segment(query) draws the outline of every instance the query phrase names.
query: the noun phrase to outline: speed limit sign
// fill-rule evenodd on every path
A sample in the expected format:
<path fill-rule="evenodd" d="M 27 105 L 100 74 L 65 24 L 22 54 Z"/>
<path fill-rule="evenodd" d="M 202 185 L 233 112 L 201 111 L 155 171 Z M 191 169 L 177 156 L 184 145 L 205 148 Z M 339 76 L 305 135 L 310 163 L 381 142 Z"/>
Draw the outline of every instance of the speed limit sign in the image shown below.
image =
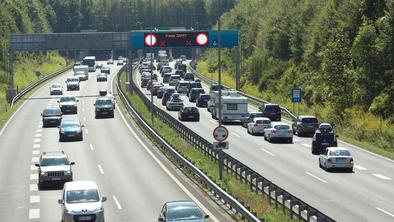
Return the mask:
<path fill-rule="evenodd" d="M 228 136 L 228 131 L 226 127 L 222 126 L 220 126 L 216 127 L 213 131 L 213 135 L 214 139 L 218 141 L 218 142 L 222 142 L 226 140 Z"/>

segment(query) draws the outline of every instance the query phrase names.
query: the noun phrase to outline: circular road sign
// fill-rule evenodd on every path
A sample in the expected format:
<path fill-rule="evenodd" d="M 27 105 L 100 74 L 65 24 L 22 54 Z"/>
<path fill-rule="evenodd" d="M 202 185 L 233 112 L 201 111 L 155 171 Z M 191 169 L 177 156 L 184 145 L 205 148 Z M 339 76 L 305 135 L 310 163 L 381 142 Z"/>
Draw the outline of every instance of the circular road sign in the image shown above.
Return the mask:
<path fill-rule="evenodd" d="M 201 46 L 203 46 L 207 44 L 208 42 L 208 37 L 205 33 L 201 33 L 197 35 L 196 40 L 197 44 Z"/>
<path fill-rule="evenodd" d="M 152 34 L 149 34 L 145 36 L 145 44 L 148 46 L 155 46 L 157 42 L 157 38 L 156 35 Z"/>
<path fill-rule="evenodd" d="M 226 140 L 228 136 L 228 132 L 227 128 L 226 128 L 223 126 L 220 126 L 216 127 L 213 131 L 213 136 L 218 142 L 222 142 Z"/>

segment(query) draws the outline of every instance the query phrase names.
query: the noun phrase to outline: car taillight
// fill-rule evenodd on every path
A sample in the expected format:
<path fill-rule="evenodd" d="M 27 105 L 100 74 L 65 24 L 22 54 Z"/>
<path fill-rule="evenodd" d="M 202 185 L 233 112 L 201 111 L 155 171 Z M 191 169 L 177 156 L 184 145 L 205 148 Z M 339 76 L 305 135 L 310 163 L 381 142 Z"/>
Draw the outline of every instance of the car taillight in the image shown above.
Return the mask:
<path fill-rule="evenodd" d="M 272 129 L 271 132 L 276 132 L 278 130 L 276 129 Z"/>
<path fill-rule="evenodd" d="M 257 127 L 261 124 L 256 124 L 258 123 L 254 124 L 255 127 Z"/>
<path fill-rule="evenodd" d="M 347 163 L 353 164 L 353 158 L 349 159 L 349 162 Z"/>
<path fill-rule="evenodd" d="M 288 132 L 291 133 L 292 133 L 292 129 L 289 129 Z"/>

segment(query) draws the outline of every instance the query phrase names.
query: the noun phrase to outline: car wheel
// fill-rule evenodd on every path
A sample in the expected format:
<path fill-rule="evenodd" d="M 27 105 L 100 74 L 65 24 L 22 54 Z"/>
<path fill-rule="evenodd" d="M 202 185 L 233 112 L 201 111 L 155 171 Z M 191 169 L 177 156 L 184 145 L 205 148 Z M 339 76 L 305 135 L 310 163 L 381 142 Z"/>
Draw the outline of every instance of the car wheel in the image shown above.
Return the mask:
<path fill-rule="evenodd" d="M 287 141 L 291 144 L 293 143 L 293 139 L 291 138 Z"/>
<path fill-rule="evenodd" d="M 319 158 L 319 168 L 323 168 L 321 162 Z"/>
<path fill-rule="evenodd" d="M 255 133 L 252 127 L 251 134 L 254 135 L 255 135 Z"/>
<path fill-rule="evenodd" d="M 312 142 L 311 150 L 312 154 L 317 155 L 318 153 L 316 146 L 314 142 Z"/>
<path fill-rule="evenodd" d="M 349 167 L 348 172 L 353 172 L 353 167 L 351 168 L 350 169 Z"/>

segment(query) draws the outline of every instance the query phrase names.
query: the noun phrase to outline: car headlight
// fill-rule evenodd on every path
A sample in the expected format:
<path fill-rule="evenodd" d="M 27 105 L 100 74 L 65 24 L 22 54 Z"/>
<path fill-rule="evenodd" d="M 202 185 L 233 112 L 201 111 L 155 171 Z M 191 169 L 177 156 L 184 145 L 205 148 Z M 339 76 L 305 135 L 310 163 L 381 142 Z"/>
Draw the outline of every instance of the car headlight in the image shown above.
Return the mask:
<path fill-rule="evenodd" d="M 49 174 L 46 172 L 41 171 L 40 175 L 41 173 L 41 176 L 47 176 Z"/>
<path fill-rule="evenodd" d="M 71 175 L 72 174 L 71 170 L 67 170 L 69 171 L 65 171 L 65 175 Z"/>
<path fill-rule="evenodd" d="M 93 211 L 103 211 L 104 210 L 103 207 L 99 207 L 101 208 L 97 208 Z"/>

